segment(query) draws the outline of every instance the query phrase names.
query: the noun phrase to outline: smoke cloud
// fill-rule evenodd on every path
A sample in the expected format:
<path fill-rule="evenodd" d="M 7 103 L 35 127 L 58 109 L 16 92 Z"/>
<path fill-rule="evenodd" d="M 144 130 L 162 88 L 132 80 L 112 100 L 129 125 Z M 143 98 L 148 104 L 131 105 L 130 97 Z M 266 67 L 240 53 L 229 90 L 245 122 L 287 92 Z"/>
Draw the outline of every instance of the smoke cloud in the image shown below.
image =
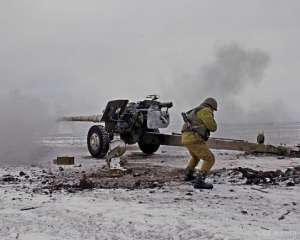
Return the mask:
<path fill-rule="evenodd" d="M 221 47 L 217 50 L 214 62 L 203 67 L 202 76 L 204 80 L 204 91 L 210 91 L 215 94 L 219 96 L 226 96 L 231 97 L 239 94 L 241 90 L 244 90 L 247 85 L 255 85 L 261 81 L 265 70 L 269 63 L 269 56 L 265 53 L 259 50 L 247 50 L 243 49 L 235 44 L 234 44 Z"/>
<path fill-rule="evenodd" d="M 24 95 L 17 91 L 15 91 L 9 94 L 1 96 L 0 107 L 1 124 L 0 125 L 0 164 L 5 166 L 10 165 L 19 165 L 38 164 L 42 155 L 43 155 L 45 149 L 39 145 L 38 141 L 39 137 L 44 136 L 53 125 L 52 122 L 47 105 L 39 99 L 32 96 Z"/>
<path fill-rule="evenodd" d="M 245 97 L 245 94 L 249 89 L 255 92 L 259 89 L 259 84 L 263 82 L 266 70 L 270 63 L 270 56 L 264 51 L 257 49 L 245 49 L 235 43 L 219 47 L 216 51 L 212 62 L 201 67 L 198 73 L 191 75 L 187 75 L 179 77 L 173 85 L 177 88 L 171 89 L 171 94 L 178 97 L 176 99 L 184 99 L 179 104 L 182 109 L 187 109 L 197 105 L 208 96 L 215 97 L 219 103 L 218 119 L 224 123 L 249 123 L 270 122 L 286 120 L 287 116 L 283 109 L 285 109 L 284 105 L 273 96 L 270 102 L 266 101 L 263 96 L 255 95 L 255 99 L 248 101 L 248 105 L 243 105 L 241 99 Z"/>

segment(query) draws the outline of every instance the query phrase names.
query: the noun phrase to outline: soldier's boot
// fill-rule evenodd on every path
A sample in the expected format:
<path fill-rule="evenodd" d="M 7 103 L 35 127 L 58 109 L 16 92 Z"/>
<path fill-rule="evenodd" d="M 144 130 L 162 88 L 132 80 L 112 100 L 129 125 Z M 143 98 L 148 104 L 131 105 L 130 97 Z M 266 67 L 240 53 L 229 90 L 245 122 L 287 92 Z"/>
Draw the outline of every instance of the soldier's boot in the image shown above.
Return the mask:
<path fill-rule="evenodd" d="M 194 170 L 189 169 L 191 168 L 186 168 L 185 171 L 185 176 L 184 181 L 191 181 L 195 180 L 195 176 L 192 174 L 194 174 Z"/>
<path fill-rule="evenodd" d="M 207 174 L 203 172 L 199 172 L 195 180 L 193 186 L 195 187 L 193 188 L 200 189 L 213 189 L 213 185 L 209 183 L 206 183 L 205 181 Z"/>

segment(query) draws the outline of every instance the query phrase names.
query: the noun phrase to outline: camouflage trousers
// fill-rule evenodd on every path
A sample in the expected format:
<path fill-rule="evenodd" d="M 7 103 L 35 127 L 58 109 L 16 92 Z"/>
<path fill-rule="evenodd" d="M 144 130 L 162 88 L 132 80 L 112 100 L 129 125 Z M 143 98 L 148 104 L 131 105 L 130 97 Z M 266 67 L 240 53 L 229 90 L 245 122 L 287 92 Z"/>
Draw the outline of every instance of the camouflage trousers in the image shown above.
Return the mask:
<path fill-rule="evenodd" d="M 191 156 L 192 157 L 189 162 L 188 165 L 187 169 L 190 171 L 194 171 L 195 168 L 198 164 L 201 158 L 204 161 L 201 167 L 201 172 L 209 173 L 215 162 L 215 158 L 213 154 L 208 147 L 206 143 L 201 141 L 202 142 L 197 143 L 185 144 L 185 147 L 188 149 Z"/>

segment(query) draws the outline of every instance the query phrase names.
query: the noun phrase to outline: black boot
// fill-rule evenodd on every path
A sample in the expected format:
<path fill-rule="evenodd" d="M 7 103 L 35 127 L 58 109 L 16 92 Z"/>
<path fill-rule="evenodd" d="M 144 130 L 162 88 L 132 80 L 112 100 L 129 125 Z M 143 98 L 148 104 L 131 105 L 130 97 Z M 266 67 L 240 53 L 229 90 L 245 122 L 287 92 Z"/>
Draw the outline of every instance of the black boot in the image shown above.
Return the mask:
<path fill-rule="evenodd" d="M 193 176 L 194 171 L 189 169 L 190 168 L 186 168 L 185 171 L 185 176 L 184 181 L 193 181 L 195 178 L 194 174 Z"/>
<path fill-rule="evenodd" d="M 196 181 L 195 179 L 194 184 L 194 188 L 199 189 L 213 189 L 213 185 L 209 183 L 205 183 L 206 175 L 208 174 L 201 172 L 197 175 Z"/>

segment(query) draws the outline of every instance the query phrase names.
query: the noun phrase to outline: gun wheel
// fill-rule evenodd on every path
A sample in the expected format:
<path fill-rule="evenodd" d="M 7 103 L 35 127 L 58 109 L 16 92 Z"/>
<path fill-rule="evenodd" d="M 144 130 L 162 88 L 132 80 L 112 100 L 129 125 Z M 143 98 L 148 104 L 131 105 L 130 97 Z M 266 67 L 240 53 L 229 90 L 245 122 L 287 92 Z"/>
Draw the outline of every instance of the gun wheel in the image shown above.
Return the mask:
<path fill-rule="evenodd" d="M 109 149 L 109 145 L 110 141 L 109 135 L 106 131 L 104 127 L 99 125 L 96 125 L 91 127 L 88 133 L 87 140 L 88 149 L 91 155 L 96 158 L 104 158 L 107 153 Z"/>
<path fill-rule="evenodd" d="M 150 155 L 154 153 L 159 149 L 160 145 L 160 143 L 154 142 L 150 142 L 149 139 L 146 139 L 145 135 L 141 136 L 138 142 L 138 145 L 141 151 L 144 153 L 148 155 Z M 159 133 L 159 130 L 157 129 L 148 129 L 147 132 L 152 132 Z"/>

